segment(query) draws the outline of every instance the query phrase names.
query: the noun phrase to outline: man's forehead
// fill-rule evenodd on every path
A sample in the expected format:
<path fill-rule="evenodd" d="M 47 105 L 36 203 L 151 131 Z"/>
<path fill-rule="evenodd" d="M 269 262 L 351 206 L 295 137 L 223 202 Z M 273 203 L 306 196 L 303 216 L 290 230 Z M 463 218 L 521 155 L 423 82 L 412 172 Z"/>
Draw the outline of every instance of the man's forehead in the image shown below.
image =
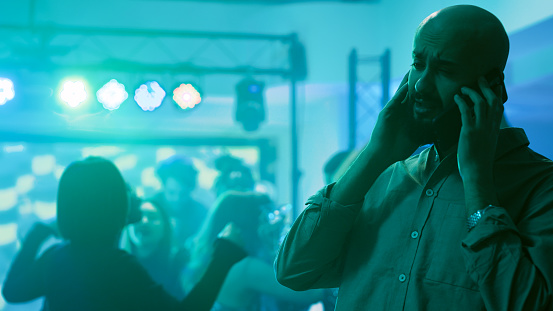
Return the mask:
<path fill-rule="evenodd" d="M 477 43 L 472 38 L 474 34 L 474 30 L 469 27 L 454 25 L 441 25 L 438 23 L 431 22 L 422 25 L 417 30 L 413 44 L 413 52 L 414 56 L 430 56 L 437 59 L 453 61 L 457 59 L 462 59 L 473 51 L 476 47 Z"/>
<path fill-rule="evenodd" d="M 428 58 L 438 60 L 448 60 L 453 61 L 463 54 L 460 47 L 450 42 L 445 38 L 439 38 L 417 37 L 414 42 L 412 54 L 414 58 L 422 59 L 423 58 Z"/>

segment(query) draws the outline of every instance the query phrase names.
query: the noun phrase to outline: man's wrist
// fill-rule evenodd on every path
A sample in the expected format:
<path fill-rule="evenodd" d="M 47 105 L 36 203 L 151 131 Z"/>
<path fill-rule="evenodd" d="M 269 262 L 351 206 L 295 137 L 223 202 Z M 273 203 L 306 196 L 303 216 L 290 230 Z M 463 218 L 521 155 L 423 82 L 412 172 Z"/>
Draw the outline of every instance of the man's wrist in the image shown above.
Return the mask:
<path fill-rule="evenodd" d="M 488 210 L 495 207 L 494 205 L 487 205 L 487 206 L 481 209 L 480 209 L 473 213 L 468 216 L 466 226 L 467 224 L 467 229 L 469 232 L 479 223 L 481 219 Z"/>
<path fill-rule="evenodd" d="M 497 205 L 498 203 L 497 195 L 496 194 L 492 176 L 485 178 L 482 175 L 481 178 L 475 179 L 467 179 L 463 181 L 465 196 L 466 213 L 467 217 L 471 215 L 489 205 Z"/>

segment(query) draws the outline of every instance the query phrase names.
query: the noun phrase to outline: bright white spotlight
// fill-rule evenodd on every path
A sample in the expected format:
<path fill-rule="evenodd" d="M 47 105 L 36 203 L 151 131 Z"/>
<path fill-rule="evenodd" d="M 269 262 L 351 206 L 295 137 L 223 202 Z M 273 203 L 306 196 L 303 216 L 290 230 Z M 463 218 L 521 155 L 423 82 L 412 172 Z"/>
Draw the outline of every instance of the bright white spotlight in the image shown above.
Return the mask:
<path fill-rule="evenodd" d="M 137 89 L 136 89 L 134 98 L 138 105 L 145 111 L 152 111 L 161 105 L 166 93 L 160 86 L 156 81 L 148 81 Z"/>
<path fill-rule="evenodd" d="M 62 90 L 60 93 L 60 97 L 66 104 L 72 108 L 74 108 L 78 106 L 82 103 L 87 99 L 87 94 L 84 83 L 81 81 L 66 81 L 63 85 Z"/>
<path fill-rule="evenodd" d="M 15 93 L 14 88 L 13 82 L 9 79 L 7 78 L 0 78 L 0 105 L 3 105 L 8 101 L 14 98 Z"/>
<path fill-rule="evenodd" d="M 128 94 L 125 89 L 125 86 L 114 79 L 112 79 L 96 92 L 97 100 L 102 104 L 105 109 L 112 110 L 118 109 L 123 102 L 128 98 Z"/>
<path fill-rule="evenodd" d="M 183 83 L 177 88 L 173 92 L 173 98 L 180 108 L 184 109 L 193 108 L 201 102 L 201 97 L 199 92 L 190 84 L 185 84 Z"/>

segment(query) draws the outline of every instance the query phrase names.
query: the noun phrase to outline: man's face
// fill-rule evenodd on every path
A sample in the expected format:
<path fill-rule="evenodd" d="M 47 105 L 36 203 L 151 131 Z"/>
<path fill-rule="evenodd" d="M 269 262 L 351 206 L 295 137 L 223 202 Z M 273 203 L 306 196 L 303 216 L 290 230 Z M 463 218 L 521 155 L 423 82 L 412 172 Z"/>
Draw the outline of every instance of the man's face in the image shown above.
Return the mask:
<path fill-rule="evenodd" d="M 135 224 L 131 225 L 131 232 L 130 236 L 135 245 L 142 247 L 151 248 L 156 248 L 163 238 L 165 224 L 163 222 L 161 214 L 155 205 L 149 202 L 143 202 L 140 207 L 142 217 L 141 221 Z"/>
<path fill-rule="evenodd" d="M 165 200 L 171 205 L 176 208 L 181 204 L 187 201 L 190 197 L 192 189 L 188 187 L 182 183 L 178 180 L 172 177 L 168 177 L 165 182 L 163 193 L 164 191 Z"/>
<path fill-rule="evenodd" d="M 479 68 L 477 62 L 478 49 L 474 43 L 469 39 L 469 35 L 461 30 L 446 26 L 438 22 L 431 21 L 420 27 L 415 36 L 413 47 L 413 63 L 410 71 L 408 84 L 409 98 L 413 106 L 413 113 L 416 124 L 422 128 L 427 141 L 432 120 L 447 108 L 455 104 L 454 95 L 459 93 L 462 86 L 474 87 L 479 74 Z"/>

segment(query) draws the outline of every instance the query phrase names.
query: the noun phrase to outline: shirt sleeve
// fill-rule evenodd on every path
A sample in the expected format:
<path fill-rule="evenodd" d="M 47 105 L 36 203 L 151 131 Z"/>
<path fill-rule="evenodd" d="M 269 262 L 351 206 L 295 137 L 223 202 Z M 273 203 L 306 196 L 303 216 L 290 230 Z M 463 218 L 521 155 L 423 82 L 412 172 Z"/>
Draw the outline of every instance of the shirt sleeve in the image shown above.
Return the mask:
<path fill-rule="evenodd" d="M 210 311 L 231 268 L 238 262 L 245 258 L 247 254 L 244 250 L 233 242 L 225 238 L 218 238 L 215 242 L 214 247 L 214 251 L 211 259 L 204 274 L 198 282 L 188 294 L 181 304 L 181 310 Z"/>
<path fill-rule="evenodd" d="M 50 232 L 45 225 L 35 225 L 24 239 L 21 249 L 14 259 L 4 282 L 2 289 L 2 294 L 5 300 L 11 303 L 17 303 L 30 301 L 43 296 L 45 292 L 42 280 L 42 274 L 44 270 L 43 264 L 44 258 L 52 251 L 53 247 L 45 252 L 40 259 L 36 258 L 42 244 L 50 234 Z"/>
<path fill-rule="evenodd" d="M 247 255 L 244 250 L 227 239 L 218 239 L 215 243 L 213 256 L 208 265 L 206 272 L 186 297 L 181 302 L 172 296 L 159 284 L 154 281 L 148 273 L 140 264 L 135 257 L 123 252 L 117 266 L 118 275 L 113 278 L 112 292 L 117 293 L 119 306 L 123 310 L 168 310 L 191 311 L 208 311 L 212 308 L 221 287 L 229 271 L 235 263 L 243 259 Z"/>
<path fill-rule="evenodd" d="M 110 272 L 111 277 L 109 283 L 104 285 L 104 292 L 112 296 L 111 300 L 117 304 L 118 309 L 125 310 L 177 310 L 179 303 L 177 299 L 169 294 L 161 285 L 154 281 L 149 274 L 136 259 L 135 257 L 122 251 L 121 250 Z"/>
<path fill-rule="evenodd" d="M 471 277 L 478 285 L 487 310 L 552 310 L 552 297 L 553 261 L 551 256 L 553 252 L 553 202 L 542 197 L 533 200 L 540 202 L 527 209 L 516 226 L 506 209 L 499 207 L 489 208 L 479 222 L 467 235 L 462 242 L 462 246 L 467 270 Z"/>
<path fill-rule="evenodd" d="M 330 200 L 328 196 L 334 184 L 330 184 L 308 199 L 306 203 L 307 207 L 296 220 L 280 248 L 275 261 L 275 268 L 278 282 L 295 290 L 305 290 L 313 288 L 330 288 L 339 286 L 341 278 L 343 260 L 349 233 L 362 206 L 362 202 L 344 206 Z"/>

